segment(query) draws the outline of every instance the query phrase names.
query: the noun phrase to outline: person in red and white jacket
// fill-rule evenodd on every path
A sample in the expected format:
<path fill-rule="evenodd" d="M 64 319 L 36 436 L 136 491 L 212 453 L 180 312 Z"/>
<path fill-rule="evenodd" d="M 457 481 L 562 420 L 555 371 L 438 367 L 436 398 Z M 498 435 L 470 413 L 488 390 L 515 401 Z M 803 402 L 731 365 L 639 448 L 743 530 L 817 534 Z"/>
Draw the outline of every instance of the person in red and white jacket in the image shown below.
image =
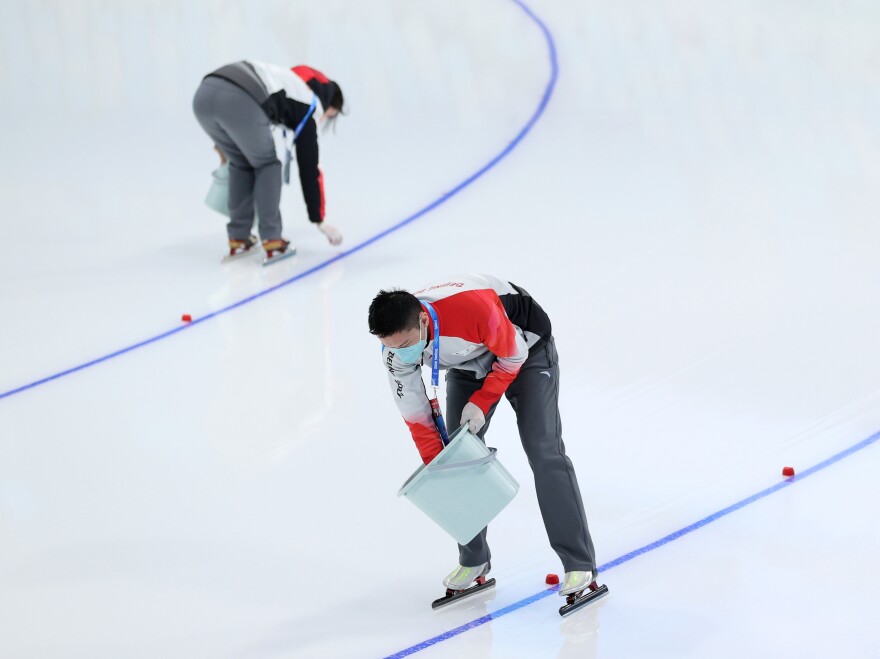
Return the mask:
<path fill-rule="evenodd" d="M 549 541 L 562 563 L 566 573 L 559 595 L 578 594 L 593 584 L 597 575 L 593 543 L 590 535 L 573 465 L 565 453 L 558 407 L 559 366 L 550 320 L 542 308 L 523 288 L 489 275 L 469 274 L 447 278 L 412 292 L 398 289 L 379 292 L 369 307 L 369 331 L 379 338 L 392 395 L 425 464 L 429 463 L 444 449 L 421 374 L 422 364 L 430 365 L 435 340 L 433 324 L 425 302 L 432 304 L 439 321 L 439 367 L 446 370 L 446 419 L 450 424 L 461 423 L 482 440 L 499 400 L 505 395 L 514 409 L 522 443 L 534 475 L 536 491 Z M 459 565 L 443 582 L 453 591 L 463 590 L 492 569 L 485 529 L 466 545 L 459 545 Z"/>
<path fill-rule="evenodd" d="M 259 219 L 259 231 L 268 257 L 280 255 L 291 249 L 289 242 L 281 236 L 282 224 L 279 207 L 282 181 L 282 166 L 277 156 L 271 127 L 281 125 L 287 132 L 288 147 L 298 131 L 294 144 L 300 182 L 309 220 L 319 228 L 333 246 L 341 243 L 342 235 L 336 228 L 326 223 L 323 178 L 319 165 L 318 126 L 332 121 L 343 111 L 344 100 L 340 86 L 318 70 L 302 65 L 289 68 L 248 60 L 226 65 L 208 74 L 203 80 L 194 97 L 193 108 L 197 119 L 222 156 L 229 161 L 229 231 L 230 257 L 248 251 L 257 244 L 252 232 L 255 208 Z"/>

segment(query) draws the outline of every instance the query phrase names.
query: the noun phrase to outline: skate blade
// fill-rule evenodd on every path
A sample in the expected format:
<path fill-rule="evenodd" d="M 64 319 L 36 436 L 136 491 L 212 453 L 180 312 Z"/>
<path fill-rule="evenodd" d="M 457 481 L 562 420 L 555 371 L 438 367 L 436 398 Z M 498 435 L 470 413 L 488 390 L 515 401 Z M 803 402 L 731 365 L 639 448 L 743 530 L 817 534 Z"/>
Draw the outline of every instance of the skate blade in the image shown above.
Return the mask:
<path fill-rule="evenodd" d="M 607 585 L 602 585 L 595 590 L 591 590 L 585 594 L 583 594 L 571 603 L 563 606 L 559 609 L 560 616 L 565 617 L 585 607 L 610 593 Z"/>
<path fill-rule="evenodd" d="M 279 255 L 268 258 L 264 258 L 262 264 L 264 267 L 275 263 L 282 260 L 292 257 L 296 255 L 296 249 L 290 246 L 287 251 Z"/>
<path fill-rule="evenodd" d="M 244 257 L 252 255 L 259 252 L 259 250 L 255 248 L 250 248 L 252 249 L 233 255 L 226 255 L 221 259 L 221 263 L 227 263 L 238 260 Z"/>
<path fill-rule="evenodd" d="M 455 591 L 454 594 L 445 596 L 432 602 L 432 609 L 437 609 L 457 601 L 467 598 L 480 592 L 495 586 L 496 580 L 493 578 L 487 580 L 482 584 L 478 584 L 466 589 L 459 591 Z"/>

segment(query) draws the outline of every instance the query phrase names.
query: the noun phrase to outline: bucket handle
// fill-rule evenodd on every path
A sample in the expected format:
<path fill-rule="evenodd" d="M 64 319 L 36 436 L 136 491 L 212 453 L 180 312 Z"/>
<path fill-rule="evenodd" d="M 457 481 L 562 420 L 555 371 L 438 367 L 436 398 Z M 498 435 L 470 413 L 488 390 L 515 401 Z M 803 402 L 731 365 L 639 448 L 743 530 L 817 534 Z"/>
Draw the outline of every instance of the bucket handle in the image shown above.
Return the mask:
<path fill-rule="evenodd" d="M 479 458 L 459 463 L 436 465 L 427 465 L 425 469 L 431 472 L 474 466 L 477 466 L 489 463 L 496 458 L 497 448 L 488 447 L 489 455 Z"/>

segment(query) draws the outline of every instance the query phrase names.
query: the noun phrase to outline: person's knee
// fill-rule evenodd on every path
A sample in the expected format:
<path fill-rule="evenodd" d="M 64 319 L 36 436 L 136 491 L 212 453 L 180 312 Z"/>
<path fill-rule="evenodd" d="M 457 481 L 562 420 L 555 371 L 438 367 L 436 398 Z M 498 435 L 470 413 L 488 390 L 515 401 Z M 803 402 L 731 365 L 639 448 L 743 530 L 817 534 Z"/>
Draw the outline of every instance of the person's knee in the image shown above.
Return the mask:
<path fill-rule="evenodd" d="M 533 434 L 521 437 L 523 448 L 531 465 L 552 465 L 555 463 L 564 464 L 566 460 L 564 449 L 561 442 L 554 432 L 540 435 Z"/>
<path fill-rule="evenodd" d="M 254 170 L 259 174 L 266 172 L 274 174 L 275 168 L 280 169 L 281 164 L 274 153 L 263 157 L 252 158 L 251 164 Z"/>
<path fill-rule="evenodd" d="M 254 169 L 249 161 L 244 156 L 237 152 L 229 150 L 231 151 L 224 151 L 228 160 L 230 168 L 230 174 L 234 174 L 234 170 L 238 170 L 240 172 L 245 172 L 249 175 L 253 173 Z"/>

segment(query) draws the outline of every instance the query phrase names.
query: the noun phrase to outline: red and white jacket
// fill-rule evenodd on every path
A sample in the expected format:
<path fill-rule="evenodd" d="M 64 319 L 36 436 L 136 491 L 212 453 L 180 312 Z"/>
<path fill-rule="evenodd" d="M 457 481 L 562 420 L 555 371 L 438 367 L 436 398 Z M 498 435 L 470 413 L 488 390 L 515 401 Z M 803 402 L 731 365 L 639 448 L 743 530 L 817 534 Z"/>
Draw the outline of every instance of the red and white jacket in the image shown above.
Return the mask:
<path fill-rule="evenodd" d="M 295 148 L 302 190 L 310 222 L 322 223 L 325 215 L 325 203 L 323 175 L 319 167 L 318 125 L 331 98 L 333 83 L 318 70 L 303 65 L 287 68 L 250 60 L 250 64 L 265 86 L 269 96 L 261 105 L 273 123 L 280 123 L 293 130 L 307 112 L 313 98 L 317 97 L 316 107 L 296 142 Z"/>
<path fill-rule="evenodd" d="M 551 324 L 546 314 L 524 289 L 489 275 L 467 274 L 432 284 L 414 292 L 415 297 L 432 304 L 438 316 L 440 328 L 440 369 L 453 368 L 472 372 L 479 379 L 485 378 L 482 387 L 469 399 L 486 414 L 500 398 L 517 375 L 531 347 L 551 335 Z M 444 448 L 435 424 L 421 372 L 421 364 L 405 364 L 398 358 L 394 349 L 383 346 L 382 356 L 394 398 L 424 462 L 429 462 Z M 421 361 L 430 367 L 434 340 L 432 322 L 428 331 L 428 342 Z M 460 419 L 447 419 L 451 431 L 457 426 Z"/>

